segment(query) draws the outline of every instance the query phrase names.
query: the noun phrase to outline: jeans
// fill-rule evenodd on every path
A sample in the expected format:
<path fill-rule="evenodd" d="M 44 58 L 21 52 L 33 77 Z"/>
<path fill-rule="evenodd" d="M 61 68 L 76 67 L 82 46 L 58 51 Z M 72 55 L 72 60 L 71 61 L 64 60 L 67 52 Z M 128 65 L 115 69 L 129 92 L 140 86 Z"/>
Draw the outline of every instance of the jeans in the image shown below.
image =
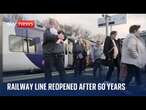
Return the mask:
<path fill-rule="evenodd" d="M 84 57 L 83 59 L 77 59 L 75 60 L 74 69 L 75 76 L 81 76 L 82 72 L 85 68 L 84 59 L 85 61 Z"/>
<path fill-rule="evenodd" d="M 97 68 L 99 69 L 99 78 L 101 78 L 102 66 L 100 61 L 102 60 L 100 59 L 96 59 L 93 65 L 93 75 L 96 76 Z"/>
<path fill-rule="evenodd" d="M 120 62 L 119 64 L 118 59 L 114 59 L 113 63 L 110 67 L 109 65 L 109 69 L 107 73 L 106 80 L 106 81 L 110 81 L 111 79 L 111 77 L 115 67 L 117 67 L 117 82 L 119 82 L 120 74 Z"/>

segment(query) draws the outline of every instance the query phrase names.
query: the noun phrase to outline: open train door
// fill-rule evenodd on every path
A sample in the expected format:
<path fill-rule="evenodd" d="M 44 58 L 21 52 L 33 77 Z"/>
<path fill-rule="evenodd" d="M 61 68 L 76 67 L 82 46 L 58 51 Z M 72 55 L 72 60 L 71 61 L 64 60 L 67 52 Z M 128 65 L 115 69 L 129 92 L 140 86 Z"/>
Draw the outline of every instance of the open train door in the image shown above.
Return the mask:
<path fill-rule="evenodd" d="M 67 38 L 64 43 L 64 59 L 65 63 L 64 61 L 64 67 L 69 69 L 70 68 L 72 67 L 73 63 L 73 57 L 72 50 L 73 46 L 72 48 L 73 45 Z"/>
<path fill-rule="evenodd" d="M 3 22 L 2 24 L 3 20 L 3 16 L 4 15 L 0 14 L 0 83 L 4 82 L 3 81 L 3 67 L 2 63 L 3 65 L 2 56 L 3 56 L 2 51 L 2 42 L 3 44 L 2 39 L 2 29 L 3 25 L 2 27 Z"/>

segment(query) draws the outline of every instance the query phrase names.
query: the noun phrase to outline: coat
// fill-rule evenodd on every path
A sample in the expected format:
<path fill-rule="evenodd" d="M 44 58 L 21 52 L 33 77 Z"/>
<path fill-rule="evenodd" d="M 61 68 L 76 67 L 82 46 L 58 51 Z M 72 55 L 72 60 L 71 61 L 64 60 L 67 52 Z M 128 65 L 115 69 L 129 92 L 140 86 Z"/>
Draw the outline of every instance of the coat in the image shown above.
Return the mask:
<path fill-rule="evenodd" d="M 93 62 L 97 59 L 105 59 L 103 54 L 103 50 L 102 46 L 97 47 L 94 45 L 92 45 L 91 52 L 91 58 Z"/>
<path fill-rule="evenodd" d="M 140 39 L 138 38 L 133 34 L 129 34 L 125 40 L 124 38 L 122 49 L 122 54 L 121 63 L 135 65 L 136 67 L 143 68 L 145 66 L 146 62 L 146 49 L 144 45 Z"/>
<path fill-rule="evenodd" d="M 114 59 L 114 48 L 113 50 L 114 46 L 114 45 L 111 38 L 110 37 L 106 37 L 105 41 L 104 46 L 103 52 L 107 60 L 108 59 Z M 114 40 L 118 49 L 118 56 L 117 57 L 119 62 L 120 62 L 121 56 L 121 48 L 120 41 L 118 40 Z"/>
<path fill-rule="evenodd" d="M 62 43 L 58 44 L 56 43 L 58 39 L 58 35 L 52 34 L 50 29 L 48 28 L 47 28 L 44 33 L 43 38 L 43 46 L 42 44 L 43 51 L 43 55 L 52 54 L 62 53 L 63 55 L 64 51 L 64 44 L 60 44 Z"/>

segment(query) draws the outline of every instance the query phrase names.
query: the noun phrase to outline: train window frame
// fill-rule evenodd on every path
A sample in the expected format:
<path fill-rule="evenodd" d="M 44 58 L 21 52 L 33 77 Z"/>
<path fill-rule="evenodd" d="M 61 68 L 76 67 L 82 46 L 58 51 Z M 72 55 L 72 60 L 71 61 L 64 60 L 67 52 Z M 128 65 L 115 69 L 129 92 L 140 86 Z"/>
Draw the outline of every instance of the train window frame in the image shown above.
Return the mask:
<path fill-rule="evenodd" d="M 37 46 L 35 42 L 34 43 L 32 38 L 30 38 L 16 35 L 9 35 L 9 51 L 12 52 L 21 52 L 29 54 L 35 54 L 37 50 Z M 10 41 L 11 43 L 11 39 L 12 37 L 19 38 L 22 40 L 22 50 L 20 51 L 16 51 L 12 50 L 10 45 L 11 45 Z M 29 41 L 32 41 L 35 45 L 34 44 L 35 48 L 34 46 L 34 52 L 30 52 L 29 43 Z M 25 45 L 24 41 L 26 40 L 26 50 L 24 46 Z"/>
<path fill-rule="evenodd" d="M 37 49 L 37 45 L 36 44 L 33 40 L 32 38 L 27 38 L 27 41 L 28 45 L 27 43 L 28 48 L 27 46 L 28 50 L 27 53 L 30 54 L 35 54 Z M 32 41 L 35 45 L 34 44 L 35 48 L 34 46 L 34 52 L 30 52 L 29 43 L 29 41 Z"/>
<path fill-rule="evenodd" d="M 23 51 L 24 53 L 28 53 L 28 41 L 27 41 L 27 38 L 25 38 L 23 39 Z M 25 47 L 25 46 L 27 46 Z M 25 45 L 26 44 L 26 45 Z"/>
<path fill-rule="evenodd" d="M 19 36 L 13 35 L 9 35 L 9 51 L 12 52 L 23 52 L 23 38 Z M 12 49 L 12 47 L 11 43 L 12 39 L 10 38 L 19 38 L 22 42 L 21 41 L 22 45 L 21 43 L 22 47 L 21 45 L 22 49 L 21 51 Z"/>

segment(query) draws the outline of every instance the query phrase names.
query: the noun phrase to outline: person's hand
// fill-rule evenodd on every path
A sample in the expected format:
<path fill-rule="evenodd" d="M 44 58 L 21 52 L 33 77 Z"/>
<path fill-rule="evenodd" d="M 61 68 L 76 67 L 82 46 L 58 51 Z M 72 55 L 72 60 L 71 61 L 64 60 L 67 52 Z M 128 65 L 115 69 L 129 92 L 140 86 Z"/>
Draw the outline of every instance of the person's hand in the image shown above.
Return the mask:
<path fill-rule="evenodd" d="M 63 40 L 62 39 L 58 39 L 56 43 L 58 44 L 63 43 Z"/>
<path fill-rule="evenodd" d="M 58 39 L 56 43 L 59 44 L 60 44 L 60 39 Z"/>
<path fill-rule="evenodd" d="M 59 39 L 64 40 L 64 36 L 61 32 L 58 36 Z"/>

